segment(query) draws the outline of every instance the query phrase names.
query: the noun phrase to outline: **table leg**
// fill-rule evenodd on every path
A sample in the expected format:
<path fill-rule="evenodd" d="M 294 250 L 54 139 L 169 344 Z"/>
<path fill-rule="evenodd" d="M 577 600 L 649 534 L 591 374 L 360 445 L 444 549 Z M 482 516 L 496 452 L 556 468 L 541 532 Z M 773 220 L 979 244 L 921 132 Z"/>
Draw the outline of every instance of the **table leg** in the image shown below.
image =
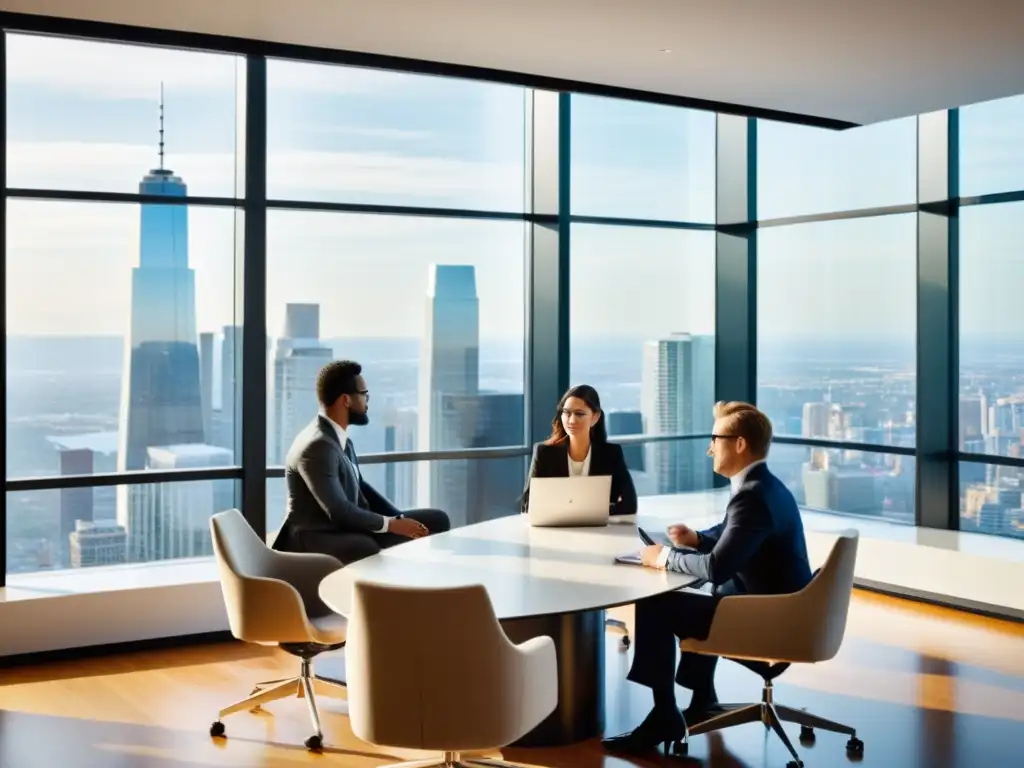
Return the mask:
<path fill-rule="evenodd" d="M 520 747 L 562 746 L 597 737 L 604 732 L 604 711 L 605 613 L 602 609 L 579 613 L 531 618 L 501 622 L 509 639 L 517 644 L 539 636 L 550 636 L 554 641 L 558 666 L 558 704 L 554 712 L 535 729 L 511 746 Z"/>

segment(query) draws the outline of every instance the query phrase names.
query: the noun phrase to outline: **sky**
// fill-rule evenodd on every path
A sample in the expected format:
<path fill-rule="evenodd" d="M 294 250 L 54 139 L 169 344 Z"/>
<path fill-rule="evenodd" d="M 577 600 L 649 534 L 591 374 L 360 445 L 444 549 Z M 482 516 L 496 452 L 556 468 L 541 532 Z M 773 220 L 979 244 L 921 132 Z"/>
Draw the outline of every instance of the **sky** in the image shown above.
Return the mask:
<path fill-rule="evenodd" d="M 268 64 L 268 194 L 274 199 L 436 206 L 522 212 L 524 204 L 525 104 L 523 88 L 277 60 Z M 20 35 L 8 35 L 8 184 L 17 187 L 136 192 L 142 175 L 157 164 L 157 115 L 161 82 L 166 100 L 166 165 L 183 178 L 191 195 L 235 197 L 238 165 L 238 93 L 244 93 L 244 61 L 232 56 Z M 320 302 L 323 336 L 419 337 L 424 327 L 427 277 L 431 262 L 476 265 L 482 337 L 516 339 L 524 334 L 526 229 L 518 223 L 271 210 L 268 216 L 268 325 L 272 335 L 280 331 L 286 302 Z M 759 332 L 763 338 L 914 336 L 915 223 L 913 214 L 762 229 L 759 236 Z M 138 264 L 139 208 L 133 205 L 11 200 L 8 209 L 7 330 L 9 334 L 125 334 L 129 316 L 131 268 Z M 574 214 L 713 222 L 715 118 L 708 113 L 574 95 L 572 120 L 571 207 Z M 575 224 L 571 238 L 571 321 L 574 336 L 655 338 L 675 331 L 714 332 L 714 234 L 705 232 Z M 759 124 L 758 208 L 762 219 L 914 202 L 916 120 L 909 118 L 840 133 L 765 122 Z M 1000 333 L 1017 302 L 1024 279 L 1022 204 L 965 209 L 961 226 L 962 329 L 965 334 Z M 1024 96 L 961 110 L 961 193 L 970 195 L 1024 188 L 1024 103 Z M 196 271 L 197 326 L 205 332 L 232 323 L 241 306 L 236 294 L 236 213 L 230 209 L 190 208 L 190 263 Z"/>

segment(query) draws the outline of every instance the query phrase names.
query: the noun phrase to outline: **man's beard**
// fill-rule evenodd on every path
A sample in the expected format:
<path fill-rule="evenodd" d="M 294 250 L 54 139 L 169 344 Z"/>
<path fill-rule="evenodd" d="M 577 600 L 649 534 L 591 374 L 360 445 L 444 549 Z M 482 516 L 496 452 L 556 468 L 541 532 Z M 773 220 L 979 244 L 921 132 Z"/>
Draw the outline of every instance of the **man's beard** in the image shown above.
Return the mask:
<path fill-rule="evenodd" d="M 349 416 L 349 424 L 356 426 L 366 426 L 369 422 L 368 411 L 360 412 L 350 411 Z"/>

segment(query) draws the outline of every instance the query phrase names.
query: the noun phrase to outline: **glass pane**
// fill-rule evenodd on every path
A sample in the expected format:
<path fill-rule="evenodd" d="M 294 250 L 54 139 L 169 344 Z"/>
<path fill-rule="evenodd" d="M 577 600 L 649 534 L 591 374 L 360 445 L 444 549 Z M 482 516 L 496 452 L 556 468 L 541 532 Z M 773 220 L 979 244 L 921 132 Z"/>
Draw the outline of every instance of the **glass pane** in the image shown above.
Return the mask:
<path fill-rule="evenodd" d="M 7 34 L 7 184 L 12 187 L 83 190 L 130 193 L 162 192 L 159 179 L 185 181 L 189 195 L 236 197 L 236 168 L 244 165 L 235 139 L 245 119 L 236 113 L 238 93 L 244 94 L 245 59 L 229 55 L 31 35 Z M 185 186 L 179 186 L 173 194 L 185 194 Z"/>
<path fill-rule="evenodd" d="M 448 514 L 453 528 L 518 513 L 527 471 L 529 456 L 522 457 L 382 463 L 361 465 L 360 470 L 365 481 L 400 509 L 431 508 L 441 509 Z M 268 478 L 267 483 L 267 525 L 268 537 L 275 534 L 283 523 L 286 512 L 287 491 L 284 478 Z"/>
<path fill-rule="evenodd" d="M 6 477 L 86 474 L 162 467 L 235 465 L 235 387 L 240 347 L 235 319 L 236 215 L 233 209 L 11 200 L 7 203 L 6 324 Z"/>
<path fill-rule="evenodd" d="M 842 131 L 837 131 L 762 120 L 758 120 L 757 169 L 758 189 L 757 211 L 759 220 L 915 203 L 916 199 L 916 143 L 917 137 L 916 118 L 906 118 Z"/>
<path fill-rule="evenodd" d="M 599 390 L 610 434 L 709 434 L 714 400 L 715 322 L 715 236 L 713 232 L 576 224 L 572 229 L 570 304 L 570 378 L 573 385 L 587 383 Z M 552 415 L 558 403 L 551 403 Z"/>
<path fill-rule="evenodd" d="M 351 437 L 359 453 L 519 445 L 524 444 L 525 230 L 523 223 L 350 214 L 271 211 L 268 217 L 268 328 L 272 337 L 268 399 L 268 463 L 280 466 L 294 438 L 317 414 L 316 374 L 327 360 L 343 358 L 360 362 L 371 395 L 369 425 L 354 429 Z"/>
<path fill-rule="evenodd" d="M 639 102 L 578 95 L 573 94 L 571 102 L 571 213 L 581 215 L 713 223 L 715 218 L 715 171 L 716 115 L 711 113 Z"/>
<path fill-rule="evenodd" d="M 214 513 L 238 507 L 239 482 L 226 479 L 6 493 L 7 527 L 7 573 L 12 574 L 64 569 L 146 563 L 174 559 L 213 555 L 209 519 Z"/>
<path fill-rule="evenodd" d="M 771 448 L 770 469 L 790 489 L 799 505 L 809 509 L 884 520 L 912 525 L 915 521 L 915 458 L 908 456 L 860 451 L 851 451 L 776 444 Z"/>
<path fill-rule="evenodd" d="M 649 496 L 712 489 L 713 472 L 711 459 L 707 457 L 708 442 L 706 438 L 649 443 L 628 443 L 622 446 L 624 455 L 638 496 Z M 617 414 L 612 412 L 609 416 L 609 427 L 611 428 Z"/>
<path fill-rule="evenodd" d="M 968 532 L 976 532 L 1024 539 L 1024 467 L 1011 467 L 977 463 L 961 462 L 959 466 L 960 478 L 960 530 Z"/>
<path fill-rule="evenodd" d="M 1024 338 L 1018 325 L 1006 321 L 1016 313 L 1024 278 L 1024 262 L 1021 258 L 1021 249 L 1024 244 L 1024 203 L 971 206 L 960 209 L 960 360 L 959 447 L 961 451 L 1020 457 L 1024 451 Z"/>
<path fill-rule="evenodd" d="M 1024 99 L 1022 95 L 968 106 L 960 109 L 959 119 L 960 143 L 960 194 L 970 196 L 1024 190 Z"/>
<path fill-rule="evenodd" d="M 912 447 L 915 441 L 916 349 L 916 215 L 908 214 L 767 228 L 758 231 L 758 405 L 771 417 L 777 434 Z"/>
<path fill-rule="evenodd" d="M 505 85 L 349 67 L 274 60 L 268 61 L 268 196 L 278 199 L 516 211 L 524 210 L 525 106 L 524 89 Z"/>

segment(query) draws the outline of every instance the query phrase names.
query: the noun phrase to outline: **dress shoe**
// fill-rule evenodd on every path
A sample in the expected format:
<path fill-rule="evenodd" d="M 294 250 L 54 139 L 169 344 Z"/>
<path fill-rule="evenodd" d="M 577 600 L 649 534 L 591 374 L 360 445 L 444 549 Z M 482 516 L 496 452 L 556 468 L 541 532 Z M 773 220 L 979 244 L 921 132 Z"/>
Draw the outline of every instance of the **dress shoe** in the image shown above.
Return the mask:
<path fill-rule="evenodd" d="M 719 702 L 716 693 L 712 692 L 708 695 L 698 697 L 694 697 L 691 702 L 683 712 L 683 716 L 689 725 L 694 725 L 716 715 L 721 714 L 724 710 L 719 706 Z"/>
<path fill-rule="evenodd" d="M 654 708 L 639 726 L 630 732 L 605 739 L 602 743 L 606 750 L 617 753 L 641 755 L 655 750 L 663 745 L 667 754 L 674 743 L 685 739 L 687 730 L 686 721 L 679 710 L 674 708 L 663 710 Z"/>

